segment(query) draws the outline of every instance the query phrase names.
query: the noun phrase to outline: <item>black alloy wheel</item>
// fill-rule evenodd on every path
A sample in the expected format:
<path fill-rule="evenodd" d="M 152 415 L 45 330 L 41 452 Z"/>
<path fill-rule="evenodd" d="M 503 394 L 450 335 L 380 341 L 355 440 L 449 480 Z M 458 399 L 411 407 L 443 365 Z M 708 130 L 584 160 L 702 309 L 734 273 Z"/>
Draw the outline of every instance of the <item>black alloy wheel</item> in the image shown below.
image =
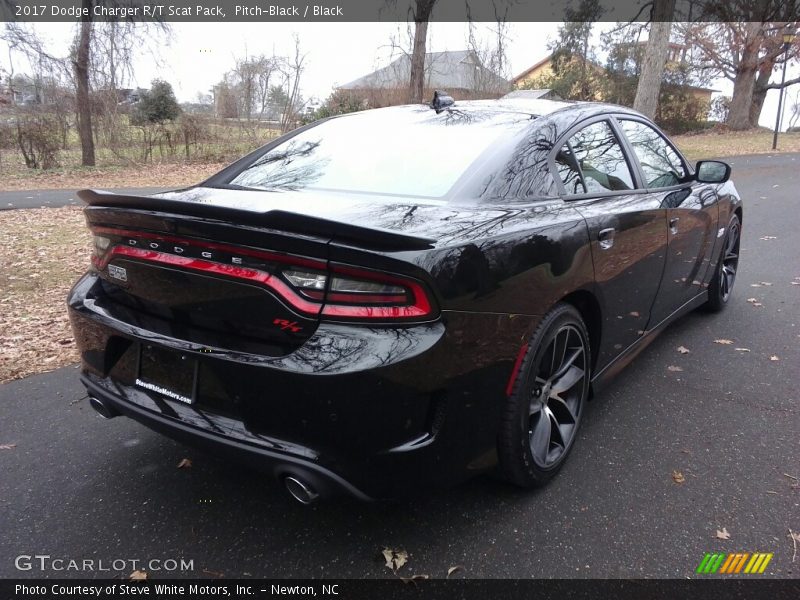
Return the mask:
<path fill-rule="evenodd" d="M 709 286 L 709 297 L 707 305 L 711 310 L 719 311 L 726 305 L 731 295 L 735 281 L 738 268 L 741 236 L 741 225 L 738 216 L 734 214 L 731 219 L 728 228 L 715 275 Z"/>
<path fill-rule="evenodd" d="M 545 316 L 534 334 L 520 368 L 506 411 L 498 446 L 502 471 L 506 479 L 523 487 L 533 487 L 547 482 L 562 466 L 575 440 L 588 394 L 591 368 L 591 355 L 586 327 L 579 312 L 570 304 L 559 304 Z"/>

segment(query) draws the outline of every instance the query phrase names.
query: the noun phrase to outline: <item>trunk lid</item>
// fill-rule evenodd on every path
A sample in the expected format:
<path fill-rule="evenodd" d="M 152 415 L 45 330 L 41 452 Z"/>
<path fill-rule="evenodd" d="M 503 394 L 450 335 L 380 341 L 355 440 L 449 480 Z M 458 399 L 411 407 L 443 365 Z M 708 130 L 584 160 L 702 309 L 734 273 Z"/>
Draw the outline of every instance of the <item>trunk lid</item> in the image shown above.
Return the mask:
<path fill-rule="evenodd" d="M 319 308 L 290 294 L 285 297 L 279 292 L 286 290 L 278 274 L 286 266 L 297 265 L 311 271 L 323 273 L 327 270 L 329 237 L 291 234 L 260 227 L 236 225 L 222 220 L 134 207 L 113 207 L 94 204 L 85 209 L 87 221 L 103 248 L 94 259 L 100 278 L 95 300 L 114 317 L 166 336 L 210 347 L 274 356 L 288 355 L 313 334 L 319 323 Z"/>
<path fill-rule="evenodd" d="M 287 284 L 286 270 L 329 276 L 329 266 L 342 255 L 335 248 L 357 249 L 366 260 L 350 262 L 368 269 L 356 274 L 356 279 L 370 279 L 369 269 L 392 271 L 393 265 L 412 278 L 425 278 L 415 266 L 409 271 L 404 261 L 381 261 L 388 255 L 433 247 L 435 240 L 423 236 L 412 208 L 394 201 L 390 204 L 323 197 L 296 199 L 295 194 L 197 188 L 153 196 L 132 196 L 85 190 L 78 193 L 87 204 L 86 219 L 102 247 L 94 259 L 100 275 L 99 300 L 105 308 L 127 322 L 136 321 L 164 335 L 214 347 L 278 356 L 291 353 L 313 334 L 321 319 L 326 294 L 311 298 Z M 408 215 L 404 221 L 415 225 L 413 234 L 376 227 L 374 223 L 401 230 L 403 219 L 397 222 L 398 211 Z M 400 319 L 433 314 L 417 301 L 411 312 L 398 314 Z M 411 280 L 408 303 L 429 295 Z M 355 315 L 341 309 L 333 315 L 357 320 Z M 347 268 L 336 261 L 333 270 Z"/>

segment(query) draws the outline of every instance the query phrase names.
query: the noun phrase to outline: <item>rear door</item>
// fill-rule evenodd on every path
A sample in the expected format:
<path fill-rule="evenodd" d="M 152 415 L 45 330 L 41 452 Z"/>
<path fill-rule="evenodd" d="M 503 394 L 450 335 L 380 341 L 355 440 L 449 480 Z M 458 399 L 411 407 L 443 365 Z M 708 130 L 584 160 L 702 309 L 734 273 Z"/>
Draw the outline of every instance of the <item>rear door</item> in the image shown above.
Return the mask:
<path fill-rule="evenodd" d="M 667 211 L 668 235 L 667 258 L 660 290 L 653 306 L 649 327 L 653 328 L 675 311 L 704 291 L 708 267 L 715 243 L 718 218 L 718 198 L 715 186 L 692 182 L 688 166 L 677 151 L 656 128 L 644 121 L 626 116 L 618 116 L 618 122 L 622 133 L 627 141 L 633 158 L 639 169 L 642 182 L 647 191 Z"/>
<path fill-rule="evenodd" d="M 588 226 L 597 291 L 604 317 L 602 343 L 597 360 L 598 371 L 637 340 L 647 328 L 652 306 L 658 291 L 664 266 L 667 241 L 666 211 L 659 199 L 641 189 L 637 170 L 626 153 L 610 118 L 602 117 L 582 124 L 566 135 L 567 140 L 554 154 L 554 168 L 563 187 L 564 198 L 582 214 Z"/>

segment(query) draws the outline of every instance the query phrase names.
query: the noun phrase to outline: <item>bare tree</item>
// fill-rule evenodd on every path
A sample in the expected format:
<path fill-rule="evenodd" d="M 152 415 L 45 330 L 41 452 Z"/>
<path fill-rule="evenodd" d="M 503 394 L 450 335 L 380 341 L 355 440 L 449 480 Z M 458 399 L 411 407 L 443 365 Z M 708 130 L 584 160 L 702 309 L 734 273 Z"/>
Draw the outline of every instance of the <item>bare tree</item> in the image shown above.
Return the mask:
<path fill-rule="evenodd" d="M 294 53 L 290 56 L 264 55 L 236 60 L 234 68 L 224 74 L 223 79 L 213 88 L 214 98 L 217 115 L 224 118 L 236 118 L 240 120 L 240 128 L 248 137 L 253 138 L 259 135 L 260 122 L 265 116 L 270 120 L 278 121 L 281 131 L 285 132 L 293 128 L 299 119 L 302 103 L 300 94 L 302 74 L 305 68 L 306 55 L 302 51 L 299 37 L 294 35 Z M 257 111 L 259 120 L 254 121 L 252 117 Z"/>
<path fill-rule="evenodd" d="M 281 132 L 284 133 L 293 128 L 297 120 L 299 110 L 300 98 L 300 83 L 305 61 L 306 55 L 301 53 L 301 48 L 299 36 L 295 35 L 294 38 L 295 43 L 294 56 L 285 61 L 285 65 L 283 70 L 286 94 L 286 101 L 281 119 Z"/>
<path fill-rule="evenodd" d="M 111 90 L 102 106 L 106 110 L 100 111 L 108 120 L 115 116 L 117 102 L 116 91 L 119 84 L 132 77 L 133 60 L 136 50 L 155 41 L 168 40 L 172 29 L 165 23 L 138 23 L 131 21 L 96 23 L 92 22 L 92 8 L 96 0 L 82 0 L 82 8 L 88 9 L 88 16 L 82 16 L 76 26 L 69 56 L 59 58 L 48 51 L 34 30 L 19 23 L 7 23 L 1 37 L 9 43 L 9 47 L 23 54 L 34 69 L 45 70 L 55 75 L 62 76 L 71 81 L 75 91 L 75 118 L 81 145 L 83 166 L 95 166 L 95 138 L 93 126 L 95 107 L 92 92 L 95 88 Z"/>
<path fill-rule="evenodd" d="M 89 77 L 90 73 L 90 53 L 92 37 L 93 24 L 89 16 L 82 16 L 75 38 L 72 62 L 75 80 L 76 92 L 77 127 L 81 144 L 82 166 L 95 166 L 95 149 L 91 118 L 90 85 Z M 92 0 L 83 0 L 82 6 L 90 12 L 91 10 Z"/>
<path fill-rule="evenodd" d="M 791 114 L 789 122 L 789 128 L 796 127 L 800 121 L 800 89 L 795 94 L 794 99 L 790 106 Z"/>
<path fill-rule="evenodd" d="M 273 57 L 268 57 L 261 54 L 254 62 L 253 68 L 255 79 L 255 97 L 260 119 L 264 117 L 269 105 L 269 100 L 270 90 L 279 67 L 278 61 Z"/>
<path fill-rule="evenodd" d="M 635 98 L 633 108 L 652 118 L 655 116 L 658 103 L 659 92 L 669 47 L 671 24 L 675 7 L 675 0 L 653 0 L 650 29 Z"/>
<path fill-rule="evenodd" d="M 739 130 L 757 126 L 767 91 L 800 83 L 800 77 L 789 79 L 783 84 L 770 82 L 773 73 L 785 60 L 794 61 L 800 54 L 800 39 L 786 53 L 783 49 L 782 34 L 786 21 L 769 20 L 777 16 L 757 3 L 752 5 L 744 22 L 734 20 L 681 26 L 681 32 L 692 50 L 692 68 L 697 71 L 725 77 L 733 83 L 733 92 L 727 124 L 733 129 Z"/>
<path fill-rule="evenodd" d="M 499 12 L 495 5 L 496 27 L 493 31 L 494 43 L 481 43 L 478 38 L 475 23 L 469 19 L 467 45 L 478 64 L 474 65 L 472 88 L 481 96 L 490 97 L 502 95 L 508 91 L 509 85 L 506 81 L 508 77 L 506 50 L 507 26 L 506 20 L 508 5 L 503 12 Z"/>
<path fill-rule="evenodd" d="M 412 15 L 414 23 L 414 39 L 410 65 L 409 102 L 414 103 L 422 103 L 424 88 L 425 64 L 428 25 L 436 0 L 416 0 Z"/>

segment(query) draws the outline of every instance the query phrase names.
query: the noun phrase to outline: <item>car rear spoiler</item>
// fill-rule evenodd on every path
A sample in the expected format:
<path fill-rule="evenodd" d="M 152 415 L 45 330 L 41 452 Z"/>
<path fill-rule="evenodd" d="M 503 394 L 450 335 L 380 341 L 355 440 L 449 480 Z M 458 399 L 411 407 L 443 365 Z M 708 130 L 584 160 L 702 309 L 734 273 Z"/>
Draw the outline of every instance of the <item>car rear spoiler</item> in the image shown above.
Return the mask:
<path fill-rule="evenodd" d="M 366 249 L 386 251 L 404 251 L 430 249 L 437 240 L 339 222 L 281 210 L 258 212 L 208 204 L 165 199 L 152 196 L 129 195 L 97 190 L 83 189 L 76 194 L 88 206 L 135 209 L 207 218 L 251 226 L 257 226 L 294 233 L 329 237 L 338 242 Z"/>

